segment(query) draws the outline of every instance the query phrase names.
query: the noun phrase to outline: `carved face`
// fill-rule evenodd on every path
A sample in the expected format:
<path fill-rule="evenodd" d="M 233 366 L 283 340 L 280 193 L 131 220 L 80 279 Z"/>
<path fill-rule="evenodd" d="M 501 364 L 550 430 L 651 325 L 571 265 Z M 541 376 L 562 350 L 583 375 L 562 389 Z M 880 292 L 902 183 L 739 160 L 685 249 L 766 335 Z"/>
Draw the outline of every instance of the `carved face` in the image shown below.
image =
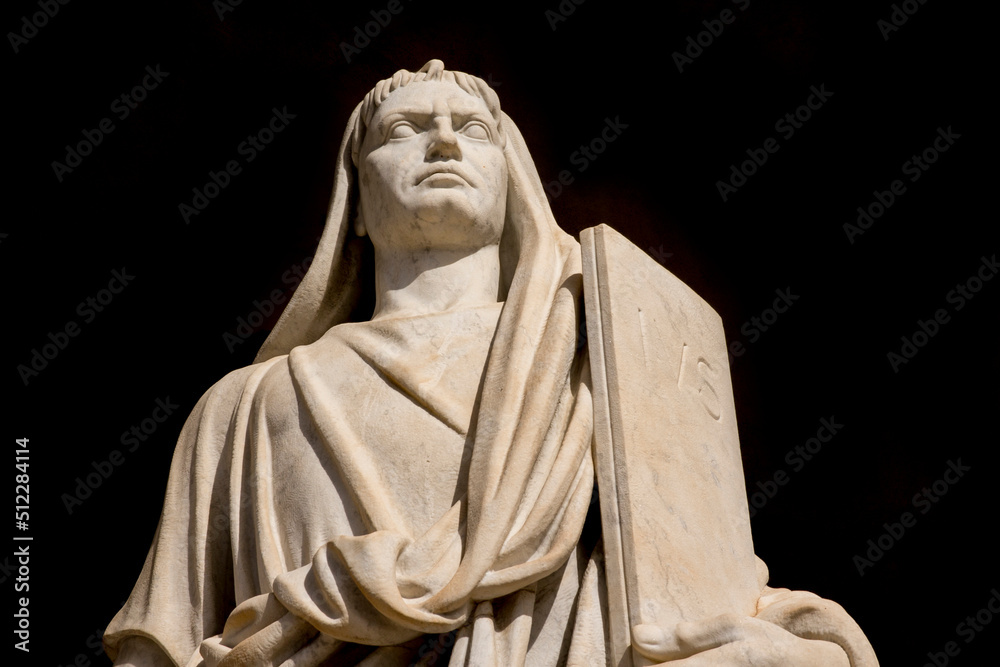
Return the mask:
<path fill-rule="evenodd" d="M 505 213 L 507 181 L 507 166 L 497 125 L 483 100 L 448 82 L 414 82 L 393 92 L 378 107 L 365 136 L 359 158 L 360 208 L 364 226 L 376 249 L 476 249 L 499 242 Z"/>

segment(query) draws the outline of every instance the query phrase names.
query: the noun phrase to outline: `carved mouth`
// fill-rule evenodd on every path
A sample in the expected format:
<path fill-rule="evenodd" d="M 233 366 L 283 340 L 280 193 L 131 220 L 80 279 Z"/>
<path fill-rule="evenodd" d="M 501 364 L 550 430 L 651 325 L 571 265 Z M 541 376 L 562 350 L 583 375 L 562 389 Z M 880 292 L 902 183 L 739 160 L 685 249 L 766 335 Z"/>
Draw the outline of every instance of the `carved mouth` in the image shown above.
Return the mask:
<path fill-rule="evenodd" d="M 457 169 L 449 167 L 440 167 L 424 174 L 417 179 L 416 184 L 419 185 L 425 182 L 429 185 L 436 187 L 446 187 L 452 185 L 472 185 L 468 178 Z"/>

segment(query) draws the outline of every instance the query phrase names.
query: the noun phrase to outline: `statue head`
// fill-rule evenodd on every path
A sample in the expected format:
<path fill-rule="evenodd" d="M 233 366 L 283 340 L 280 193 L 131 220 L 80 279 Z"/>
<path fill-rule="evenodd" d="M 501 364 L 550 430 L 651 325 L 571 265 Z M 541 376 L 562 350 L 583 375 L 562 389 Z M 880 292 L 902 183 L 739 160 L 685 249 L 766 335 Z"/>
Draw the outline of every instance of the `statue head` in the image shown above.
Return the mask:
<path fill-rule="evenodd" d="M 445 70 L 442 62 L 433 59 L 416 72 L 402 70 L 375 85 L 351 114 L 339 152 L 326 226 L 309 270 L 257 357 L 259 362 L 316 340 L 335 324 L 370 317 L 371 310 L 359 311 L 361 304 L 374 303 L 374 288 L 358 278 L 372 269 L 367 249 L 398 249 L 404 253 L 428 248 L 472 251 L 499 243 L 499 300 L 519 302 L 558 283 L 559 276 L 553 273 L 567 255 L 580 253 L 576 242 L 557 226 L 524 139 L 511 119 L 501 111 L 497 95 L 480 77 Z M 527 310 L 515 316 L 530 317 Z"/>
<path fill-rule="evenodd" d="M 358 171 L 359 197 L 354 229 L 359 236 L 369 235 L 377 251 L 399 250 L 404 252 L 425 249 L 474 250 L 499 243 L 504 221 L 508 174 L 498 96 L 479 78 L 445 70 L 440 60 L 432 60 L 416 73 L 402 70 L 377 85 L 362 102 L 353 137 L 352 160 Z"/>

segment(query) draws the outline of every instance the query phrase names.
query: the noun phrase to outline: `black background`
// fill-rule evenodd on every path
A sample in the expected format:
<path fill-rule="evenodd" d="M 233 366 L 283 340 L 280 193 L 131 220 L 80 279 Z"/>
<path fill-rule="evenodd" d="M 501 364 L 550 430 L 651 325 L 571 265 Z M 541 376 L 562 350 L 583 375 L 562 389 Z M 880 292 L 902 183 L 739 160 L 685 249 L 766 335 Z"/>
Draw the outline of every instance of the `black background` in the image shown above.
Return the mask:
<path fill-rule="evenodd" d="M 341 46 L 388 3 L 299 3 L 282 7 L 246 0 L 220 19 L 210 2 L 68 3 L 15 53 L 8 40 L 7 214 L 0 225 L 5 364 L 3 432 L 12 451 L 17 436 L 31 439 L 31 654 L 14 653 L 29 664 L 108 663 L 93 643 L 132 589 L 154 532 L 176 436 L 198 397 L 226 372 L 250 363 L 274 318 L 231 352 L 222 338 L 275 289 L 292 292 L 282 274 L 311 255 L 323 222 L 337 146 L 350 111 L 375 82 L 401 68 L 415 70 L 431 57 L 489 80 L 524 135 L 544 182 L 569 169 L 575 180 L 551 201 L 556 218 L 571 234 L 600 223 L 610 224 L 663 262 L 721 313 L 729 339 L 746 347 L 731 364 L 748 488 L 786 470 L 790 478 L 752 519 L 756 549 L 772 569 L 772 585 L 811 590 L 841 603 L 866 631 L 884 665 L 921 665 L 952 640 L 961 649 L 953 664 L 980 665 L 1000 647 L 1000 618 L 966 641 L 955 626 L 984 607 L 1000 580 L 996 566 L 997 314 L 1000 280 L 989 281 L 960 311 L 945 296 L 996 253 L 992 103 L 995 72 L 986 68 L 990 20 L 980 10 L 929 0 L 886 40 L 876 23 L 893 12 L 891 3 L 775 2 L 675 2 L 651 9 L 634 3 L 588 0 L 551 27 L 558 0 L 495 10 L 413 0 L 347 62 Z M 69 514 L 63 498 L 120 444 L 121 434 L 151 415 L 157 398 L 181 407 Z M 187 225 L 177 209 L 231 159 L 240 159 L 244 170 Z M 842 227 L 897 177 L 908 189 L 864 234 L 850 242 Z M 781 148 L 724 203 L 715 184 L 772 136 Z M 51 166 L 107 116 L 116 128 L 60 183 Z M 886 358 L 941 307 L 951 318 L 897 373 Z M 917 522 L 861 577 L 853 560 L 908 510 Z M 680 73 L 672 57 L 727 7 L 736 20 Z M 17 369 L 72 319 L 81 332 L 25 385 Z M 236 147 L 285 106 L 296 118 L 248 165 Z M 916 183 L 901 172 L 903 163 L 932 144 L 940 126 L 961 136 Z M 123 268 L 136 278 L 88 324 L 75 309 Z M 775 123 L 822 85 L 833 94 L 790 139 L 775 131 Z M 784 458 L 831 417 L 844 427 L 798 472 Z M 155 66 L 170 74 L 123 120 L 110 105 Z M 911 501 L 958 460 L 971 469 L 924 515 Z M 740 329 L 770 306 L 781 288 L 800 297 L 754 343 Z M 599 135 L 609 117 L 628 126 L 583 172 L 571 154 Z M 3 28 L 15 32 L 39 6 L 19 0 L 5 9 Z M 12 557 L 0 556 L 6 608 L 14 606 Z"/>

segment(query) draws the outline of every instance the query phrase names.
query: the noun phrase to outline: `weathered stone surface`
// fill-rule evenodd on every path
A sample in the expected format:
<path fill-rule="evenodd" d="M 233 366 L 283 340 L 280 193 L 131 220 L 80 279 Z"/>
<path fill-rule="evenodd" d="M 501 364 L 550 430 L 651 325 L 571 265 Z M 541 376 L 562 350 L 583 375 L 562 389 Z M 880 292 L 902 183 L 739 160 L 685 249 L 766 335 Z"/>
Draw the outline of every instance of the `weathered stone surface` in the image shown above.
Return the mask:
<path fill-rule="evenodd" d="M 605 553 L 609 568 L 609 588 L 614 588 L 610 563 L 620 560 L 627 597 L 629 625 L 652 624 L 667 627 L 729 613 L 753 616 L 759 595 L 733 396 L 721 318 L 699 295 L 610 227 L 603 225 L 583 231 L 581 237 L 595 408 L 595 461 L 601 495 Z"/>
<path fill-rule="evenodd" d="M 188 419 L 177 444 L 157 534 L 134 592 L 105 632 L 105 648 L 118 665 L 463 665 L 589 665 L 630 659 L 630 645 L 643 659 L 665 660 L 697 654 L 698 664 L 730 664 L 738 657 L 764 665 L 877 665 L 864 635 L 842 609 L 811 594 L 766 588 L 766 567 L 752 556 L 731 394 L 718 319 L 691 291 L 661 272 L 655 289 L 641 295 L 642 317 L 620 295 L 643 287 L 637 250 L 605 228 L 595 232 L 616 250 L 591 254 L 586 288 L 580 244 L 557 227 L 524 140 L 486 82 L 430 61 L 418 72 L 401 71 L 377 85 L 351 115 L 339 153 L 327 224 L 310 268 L 252 366 L 235 370 L 207 391 Z M 601 479 L 601 507 L 592 502 L 595 418 L 600 440 L 619 454 L 619 470 Z M 601 314 L 592 318 L 591 349 L 614 358 L 594 368 L 601 405 L 594 411 L 590 355 L 582 337 L 584 293 Z M 614 509 L 615 498 L 625 520 L 605 516 L 608 532 L 625 537 L 605 555 L 599 541 L 601 515 Z M 375 312 L 357 313 L 368 296 Z M 624 496 L 607 487 L 622 478 Z M 631 349 L 645 350 L 639 359 L 623 357 Z"/>

